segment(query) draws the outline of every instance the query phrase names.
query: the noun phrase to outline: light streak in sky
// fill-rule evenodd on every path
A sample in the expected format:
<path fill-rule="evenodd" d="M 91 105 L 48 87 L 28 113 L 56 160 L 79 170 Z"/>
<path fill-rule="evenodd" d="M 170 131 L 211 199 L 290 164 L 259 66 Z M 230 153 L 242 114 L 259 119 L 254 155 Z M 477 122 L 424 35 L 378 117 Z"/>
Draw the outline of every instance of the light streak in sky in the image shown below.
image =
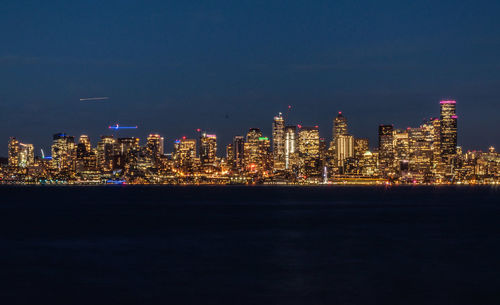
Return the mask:
<path fill-rule="evenodd" d="M 80 98 L 80 101 L 92 101 L 107 100 L 110 98 L 108 97 L 92 97 L 90 98 Z"/>

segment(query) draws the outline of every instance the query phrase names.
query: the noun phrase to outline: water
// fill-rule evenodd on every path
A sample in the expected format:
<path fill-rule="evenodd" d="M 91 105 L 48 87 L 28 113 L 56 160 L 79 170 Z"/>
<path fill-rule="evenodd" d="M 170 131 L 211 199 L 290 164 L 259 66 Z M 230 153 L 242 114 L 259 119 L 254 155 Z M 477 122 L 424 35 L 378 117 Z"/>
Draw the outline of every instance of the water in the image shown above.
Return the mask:
<path fill-rule="evenodd" d="M 117 186 L 95 187 L 2 187 L 0 191 L 0 299 L 2 304 L 300 304 L 500 304 L 500 189 L 489 187 L 253 187 L 155 187 Z"/>

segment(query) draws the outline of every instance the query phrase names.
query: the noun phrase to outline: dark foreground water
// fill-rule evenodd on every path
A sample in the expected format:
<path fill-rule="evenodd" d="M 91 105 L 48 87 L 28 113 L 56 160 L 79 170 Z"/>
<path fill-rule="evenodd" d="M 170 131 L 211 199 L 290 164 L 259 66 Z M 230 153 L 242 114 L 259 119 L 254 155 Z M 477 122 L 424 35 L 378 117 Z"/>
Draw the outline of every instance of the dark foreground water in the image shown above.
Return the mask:
<path fill-rule="evenodd" d="M 500 304 L 500 189 L 488 187 L 397 187 L 393 188 L 373 187 L 143 187 L 121 186 L 98 187 L 9 187 L 0 187 L 0 304 L 313 304 Z"/>

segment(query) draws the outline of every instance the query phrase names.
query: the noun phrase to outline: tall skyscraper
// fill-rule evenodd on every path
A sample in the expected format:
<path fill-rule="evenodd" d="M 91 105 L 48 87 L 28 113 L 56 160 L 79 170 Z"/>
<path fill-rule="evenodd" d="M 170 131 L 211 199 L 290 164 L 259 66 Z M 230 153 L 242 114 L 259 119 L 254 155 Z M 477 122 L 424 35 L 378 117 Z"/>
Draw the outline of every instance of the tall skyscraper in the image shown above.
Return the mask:
<path fill-rule="evenodd" d="M 19 143 L 20 147 L 19 154 L 19 164 L 18 162 L 19 167 L 24 168 L 25 168 L 34 164 L 34 148 L 33 144 L 29 144 Z"/>
<path fill-rule="evenodd" d="M 79 144 L 83 144 L 85 146 L 85 150 L 90 153 L 91 149 L 91 144 L 90 139 L 88 135 L 81 135 L 79 139 Z"/>
<path fill-rule="evenodd" d="M 243 169 L 244 159 L 244 151 L 245 141 L 243 136 L 234 136 L 233 141 L 232 150 L 233 148 L 233 166 L 238 169 Z"/>
<path fill-rule="evenodd" d="M 58 134 L 54 134 L 53 138 L 52 151 L 52 168 L 60 170 L 70 170 L 74 169 L 74 163 L 76 156 L 76 147 L 75 142 L 73 136 L 69 136 L 64 133 L 60 133 Z"/>
<path fill-rule="evenodd" d="M 8 163 L 9 167 L 17 167 L 19 163 L 19 153 L 20 147 L 19 142 L 16 138 L 12 137 L 9 139 L 8 150 Z"/>
<path fill-rule="evenodd" d="M 457 152 L 457 125 L 456 104 L 456 100 L 441 100 L 440 103 L 440 135 L 441 153 L 444 159 L 448 159 L 454 156 Z"/>
<path fill-rule="evenodd" d="M 188 139 L 184 137 L 183 138 L 175 140 L 174 145 L 174 149 L 173 156 L 174 166 L 180 170 L 180 171 L 185 173 L 193 171 L 193 166 L 196 162 L 196 139 Z"/>
<path fill-rule="evenodd" d="M 293 169 L 293 167 L 297 165 L 297 141 L 296 137 L 297 133 L 297 127 L 295 126 L 286 126 L 285 129 L 285 169 L 289 170 Z"/>
<path fill-rule="evenodd" d="M 274 119 L 272 127 L 273 133 L 273 152 L 274 170 L 285 170 L 285 123 L 281 111 Z"/>
<path fill-rule="evenodd" d="M 315 127 L 299 127 L 299 141 L 298 145 L 300 168 L 300 174 L 307 177 L 320 177 L 322 172 L 320 156 L 320 141 L 319 130 L 317 126 Z"/>
<path fill-rule="evenodd" d="M 247 134 L 246 141 L 244 147 L 244 160 L 245 166 L 247 170 L 255 171 L 258 170 L 258 166 L 261 162 L 261 155 L 259 151 L 259 140 L 262 136 L 262 133 L 259 128 L 250 128 Z"/>
<path fill-rule="evenodd" d="M 380 125 L 378 133 L 379 143 L 379 162 L 380 170 L 383 175 L 388 175 L 393 173 L 394 169 L 394 152 L 393 139 L 394 141 L 393 132 L 393 125 Z"/>
<path fill-rule="evenodd" d="M 147 138 L 147 140 L 145 148 L 145 154 L 147 161 L 153 165 L 158 165 L 160 158 L 163 154 L 164 138 L 162 137 L 158 134 L 150 134 Z"/>
<path fill-rule="evenodd" d="M 369 139 L 367 138 L 355 138 L 354 141 L 354 157 L 359 160 L 361 160 L 365 152 L 369 151 Z"/>
<path fill-rule="evenodd" d="M 202 133 L 200 140 L 200 144 L 199 153 L 200 159 L 202 166 L 215 166 L 217 146 L 217 138 L 215 134 Z"/>
<path fill-rule="evenodd" d="M 339 111 L 337 116 L 334 120 L 333 132 L 332 132 L 334 141 L 339 135 L 348 135 L 348 125 L 347 120 L 343 115 L 341 111 Z"/>
<path fill-rule="evenodd" d="M 97 145 L 97 160 L 98 168 L 103 171 L 109 171 L 113 169 L 113 164 L 114 154 L 116 142 L 113 136 L 101 136 L 100 140 Z"/>

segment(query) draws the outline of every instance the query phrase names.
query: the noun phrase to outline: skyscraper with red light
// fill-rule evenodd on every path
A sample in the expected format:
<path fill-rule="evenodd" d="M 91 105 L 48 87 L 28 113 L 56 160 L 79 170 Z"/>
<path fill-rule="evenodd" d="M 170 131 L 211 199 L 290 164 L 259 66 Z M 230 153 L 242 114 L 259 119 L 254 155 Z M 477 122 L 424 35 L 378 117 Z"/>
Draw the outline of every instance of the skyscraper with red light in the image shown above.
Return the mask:
<path fill-rule="evenodd" d="M 456 100 L 442 100 L 440 103 L 440 134 L 441 154 L 444 159 L 448 159 L 456 154 L 457 150 L 457 125 L 456 104 Z"/>

